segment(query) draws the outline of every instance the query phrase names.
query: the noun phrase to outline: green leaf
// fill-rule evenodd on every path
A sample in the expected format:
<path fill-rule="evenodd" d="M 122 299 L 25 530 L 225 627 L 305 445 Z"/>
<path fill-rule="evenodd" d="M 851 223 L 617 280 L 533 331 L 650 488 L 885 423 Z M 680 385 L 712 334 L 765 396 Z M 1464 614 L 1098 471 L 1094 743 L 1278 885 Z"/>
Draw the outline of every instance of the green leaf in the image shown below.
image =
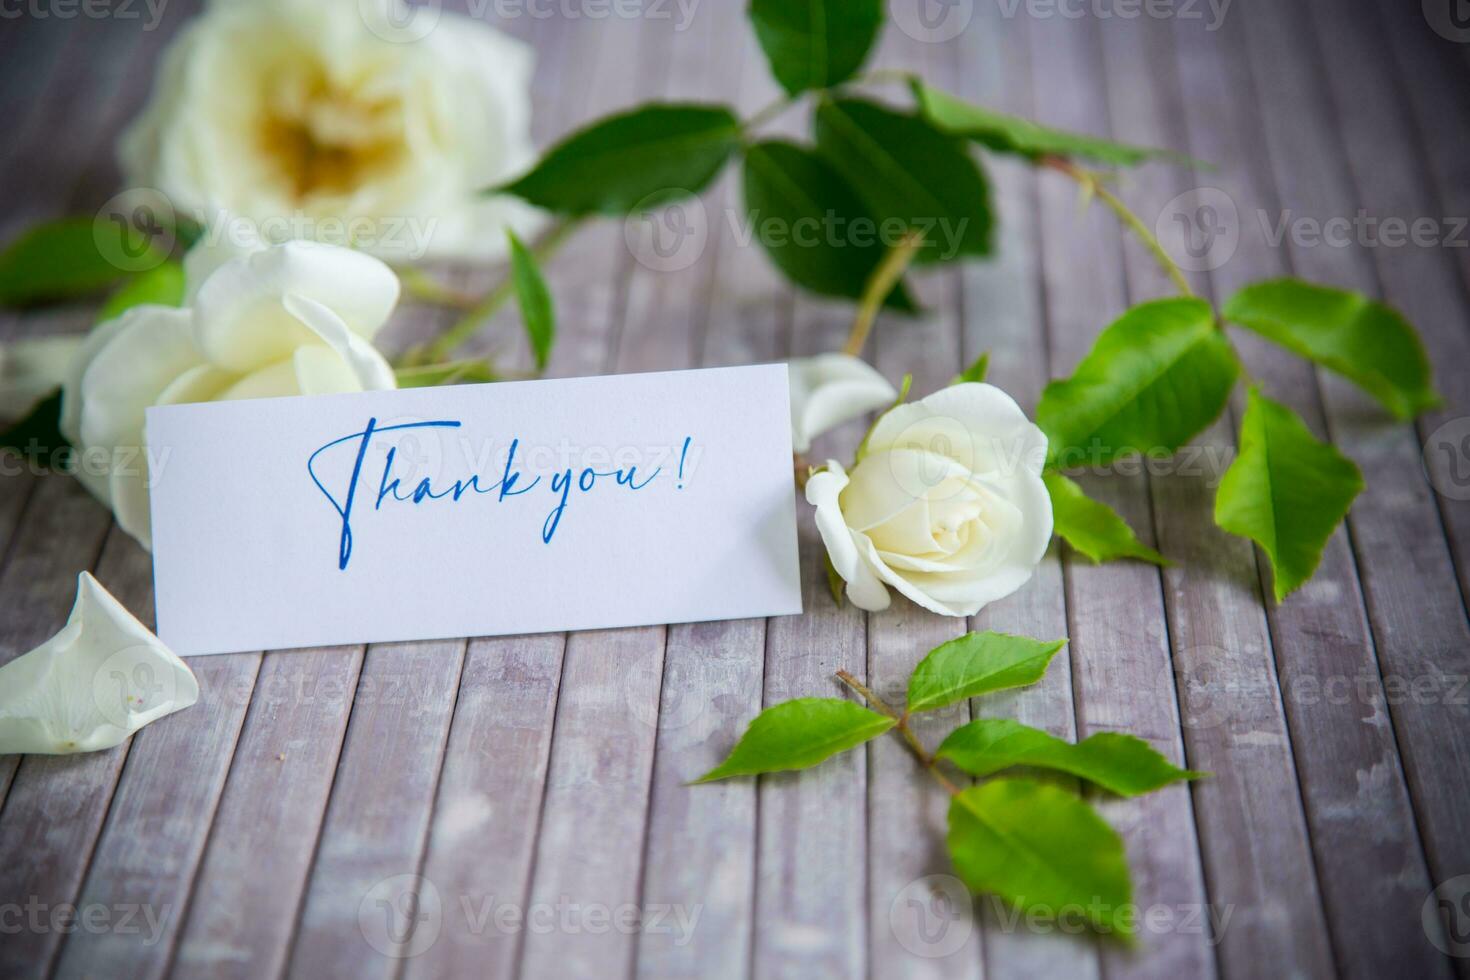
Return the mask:
<path fill-rule="evenodd" d="M 1269 399 L 1253 388 L 1241 426 L 1238 455 L 1223 477 L 1216 495 L 1215 520 L 1224 530 L 1256 540 L 1272 562 L 1275 600 L 1279 601 L 1310 578 L 1319 563 L 1326 543 L 1364 485 L 1359 468 L 1331 445 L 1317 440 L 1302 420 L 1287 407 Z"/>
<path fill-rule="evenodd" d="M 1382 402 L 1398 419 L 1406 420 L 1443 403 L 1432 383 L 1432 373 L 1423 345 L 1413 327 L 1397 311 L 1357 293 L 1324 287 L 1289 278 L 1247 285 L 1230 298 L 1223 310 L 1224 317 L 1348 378 Z"/>
<path fill-rule="evenodd" d="M 988 374 L 990 354 L 988 351 L 983 353 L 963 372 L 954 378 L 951 384 L 972 383 L 983 383 Z"/>
<path fill-rule="evenodd" d="M 95 221 L 91 218 L 71 217 L 34 226 L 0 252 L 0 305 L 18 306 L 88 295 L 128 276 L 128 270 L 105 257 L 97 242 Z M 128 237 L 121 245 L 129 256 L 152 249 L 146 238 L 130 226 L 118 232 Z"/>
<path fill-rule="evenodd" d="M 784 141 L 766 141 L 747 149 L 744 174 L 744 200 L 756 235 L 774 263 L 793 282 L 820 294 L 860 299 L 869 276 L 887 253 L 877 238 L 850 235 L 854 219 L 874 219 L 838 173 L 812 150 Z M 916 307 L 901 281 L 884 301 L 886 306 L 911 313 Z"/>
<path fill-rule="evenodd" d="M 1042 475 L 1051 498 L 1054 521 L 1054 533 L 1065 539 L 1072 548 L 1096 563 L 1126 558 L 1134 558 L 1160 565 L 1169 565 L 1168 559 L 1139 541 L 1133 531 L 1116 512 L 1106 505 L 1088 497 L 1077 483 L 1059 473 L 1048 471 Z"/>
<path fill-rule="evenodd" d="M 740 145 L 741 124 L 727 107 L 713 105 L 652 103 L 597 121 L 571 135 L 549 150 L 528 174 L 491 192 L 513 194 L 533 204 L 559 213 L 576 216 L 599 214 L 622 217 L 636 208 L 650 208 L 696 193 L 709 184 Z"/>
<path fill-rule="evenodd" d="M 980 719 L 954 730 L 941 744 L 935 756 L 949 760 L 971 775 L 986 776 L 1014 766 L 1028 766 L 1062 771 L 1094 783 L 1115 794 L 1133 796 L 1152 791 L 1176 781 L 1197 778 L 1203 774 L 1177 768 L 1140 738 L 1112 732 L 1096 734 L 1075 745 L 1010 719 Z"/>
<path fill-rule="evenodd" d="M 851 77 L 864 62 L 884 21 L 885 13 L 883 0 L 752 0 L 748 12 L 758 39 L 767 57 L 774 75 L 783 88 L 792 96 L 808 89 L 831 87 Z"/>
<path fill-rule="evenodd" d="M 172 261 L 168 261 L 140 274 L 126 283 L 109 297 L 99 312 L 97 322 L 112 319 L 134 306 L 152 304 L 176 307 L 182 304 L 185 291 L 185 277 L 182 264 Z"/>
<path fill-rule="evenodd" d="M 545 370 L 555 338 L 555 319 L 550 293 L 533 256 L 512 230 L 508 230 L 513 280 L 520 309 L 538 370 Z"/>
<path fill-rule="evenodd" d="M 1048 916 L 1085 915 L 1097 930 L 1128 936 L 1131 932 L 1131 886 L 1123 841 L 1085 801 L 1061 788 L 1029 780 L 1006 778 L 965 789 L 953 798 L 949 812 L 948 848 L 958 874 L 972 891 L 998 894 L 1022 910 Z"/>
<path fill-rule="evenodd" d="M 696 782 L 706 782 L 729 777 L 812 767 L 833 755 L 868 741 L 894 727 L 895 720 L 848 700 L 836 698 L 803 698 L 782 703 L 763 711 L 754 719 L 724 762 L 699 778 Z"/>
<path fill-rule="evenodd" d="M 1196 298 L 1172 298 L 1145 303 L 1131 309 L 1105 329 L 1070 379 L 1051 382 L 1043 392 L 1036 414 L 1037 423 L 1049 437 L 1049 458 L 1063 468 L 1085 462 L 1107 462 L 1125 453 L 1171 453 L 1209 425 L 1222 412 L 1238 374 L 1238 364 L 1227 338 L 1216 327 L 1210 304 Z"/>
<path fill-rule="evenodd" d="M 916 667 L 910 679 L 908 690 L 908 711 L 914 712 L 940 708 L 955 702 L 998 690 L 1032 684 L 1041 678 L 1053 656 L 1066 644 L 1065 640 L 1045 641 L 995 632 L 973 632 L 935 647 Z"/>
<path fill-rule="evenodd" d="M 844 177 L 882 226 L 899 222 L 924 234 L 924 244 L 914 258 L 920 262 L 937 262 L 990 253 L 992 218 L 989 184 L 961 141 L 938 131 L 920 116 L 900 113 L 870 101 L 850 98 L 822 101 L 814 118 L 818 152 Z"/>
<path fill-rule="evenodd" d="M 36 404 L 27 415 L 0 433 L 0 455 L 9 452 L 43 465 L 55 451 L 69 445 L 59 428 L 61 412 L 62 392 L 58 389 Z"/>
<path fill-rule="evenodd" d="M 395 375 L 398 387 L 403 388 L 425 387 L 463 383 L 486 383 L 500 380 L 492 365 L 487 358 L 476 358 L 435 364 L 406 366 L 395 369 Z"/>
<path fill-rule="evenodd" d="M 910 85 L 923 115 L 937 128 L 952 135 L 968 138 L 996 152 L 1019 155 L 1033 161 L 1049 156 L 1088 160 L 1111 166 L 1133 166 L 1154 157 L 1182 157 L 1167 150 L 1132 146 L 1086 135 L 1049 128 L 1026 119 L 1003 114 L 968 103 L 931 86 L 916 78 L 911 78 Z"/>

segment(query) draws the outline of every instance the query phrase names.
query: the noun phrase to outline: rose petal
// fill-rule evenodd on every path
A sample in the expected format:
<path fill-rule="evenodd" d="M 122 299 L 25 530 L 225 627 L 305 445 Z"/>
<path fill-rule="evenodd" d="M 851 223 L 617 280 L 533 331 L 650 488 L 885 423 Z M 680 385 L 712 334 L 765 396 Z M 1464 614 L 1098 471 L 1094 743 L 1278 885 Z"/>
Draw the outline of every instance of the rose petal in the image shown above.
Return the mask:
<path fill-rule="evenodd" d="M 816 508 L 815 521 L 834 568 L 847 585 L 847 595 L 854 605 L 869 611 L 880 611 L 889 605 L 889 595 L 862 557 L 861 545 L 865 539 L 848 528 L 840 507 L 839 497 L 849 480 L 841 466 L 834 461 L 829 461 L 827 470 L 813 475 L 806 484 L 806 499 Z"/>
<path fill-rule="evenodd" d="M 889 405 L 897 398 L 897 392 L 889 382 L 870 365 L 858 358 L 839 353 L 831 353 L 789 362 L 793 447 L 798 452 L 806 452 L 814 439 L 823 433 L 866 413 Z"/>
<path fill-rule="evenodd" d="M 918 402 L 898 406 L 879 419 L 868 442 L 870 454 L 897 448 L 921 449 L 954 458 L 967 471 L 980 474 L 1023 472 L 1040 473 L 1045 463 L 1047 442 L 1044 433 L 1029 420 L 1010 395 L 990 384 L 968 383 L 946 387 Z"/>
<path fill-rule="evenodd" d="M 79 577 L 77 598 L 65 627 L 47 642 L 0 668 L 0 754 L 19 753 L 61 754 L 110 748 L 150 722 L 195 703 L 199 687 L 190 669 L 85 571 Z"/>

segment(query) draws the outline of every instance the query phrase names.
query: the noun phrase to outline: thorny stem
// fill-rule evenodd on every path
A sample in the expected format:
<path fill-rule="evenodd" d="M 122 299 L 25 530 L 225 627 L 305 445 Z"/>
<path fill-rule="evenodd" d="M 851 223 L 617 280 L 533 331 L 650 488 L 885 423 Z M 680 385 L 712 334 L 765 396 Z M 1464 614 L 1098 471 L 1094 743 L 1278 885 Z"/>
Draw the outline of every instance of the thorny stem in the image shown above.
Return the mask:
<path fill-rule="evenodd" d="M 420 364 L 448 360 L 453 351 L 473 337 L 481 328 L 484 322 L 515 294 L 512 277 L 508 277 L 489 292 L 454 324 L 428 344 L 410 353 L 404 360 L 409 364 Z M 571 218 L 560 222 L 543 235 L 530 250 L 538 262 L 544 261 L 553 255 L 579 226 L 579 219 Z"/>
<path fill-rule="evenodd" d="M 902 277 L 917 251 L 923 245 L 923 234 L 911 230 L 892 246 L 868 279 L 844 349 L 845 354 L 855 357 L 859 356 L 865 345 L 878 312 L 887 296 Z"/>
<path fill-rule="evenodd" d="M 1105 187 L 1094 174 L 1077 166 L 1068 160 L 1057 157 L 1046 157 L 1041 161 L 1044 166 L 1067 175 L 1076 181 L 1090 194 L 1094 195 L 1112 210 L 1115 214 L 1145 245 L 1174 284 L 1184 296 L 1194 296 L 1193 291 L 1182 271 L 1169 255 L 1152 231 L 1115 195 Z"/>
<path fill-rule="evenodd" d="M 924 747 L 908 724 L 909 715 L 906 711 L 899 713 L 847 671 L 843 670 L 836 673 L 838 679 L 865 699 L 872 707 L 896 721 L 895 731 L 902 737 L 910 751 L 921 765 L 926 770 L 952 795 L 958 795 L 961 789 L 938 768 L 937 761 Z"/>

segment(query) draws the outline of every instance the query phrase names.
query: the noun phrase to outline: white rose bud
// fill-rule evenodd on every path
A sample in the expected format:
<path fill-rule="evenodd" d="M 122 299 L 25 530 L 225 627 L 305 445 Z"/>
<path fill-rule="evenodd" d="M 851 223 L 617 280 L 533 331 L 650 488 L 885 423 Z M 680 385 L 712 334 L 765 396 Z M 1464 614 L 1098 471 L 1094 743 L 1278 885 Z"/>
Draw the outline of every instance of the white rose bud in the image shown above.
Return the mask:
<path fill-rule="evenodd" d="M 894 387 L 871 366 L 861 359 L 842 353 L 829 353 L 793 361 L 789 362 L 790 392 L 794 451 L 803 453 L 809 450 L 813 439 L 825 432 L 871 411 L 891 405 L 898 395 Z"/>
<path fill-rule="evenodd" d="M 950 386 L 915 403 L 898 406 L 877 421 L 864 455 L 849 475 L 835 461 L 808 481 L 805 496 L 816 508 L 816 523 L 835 569 L 847 584 L 847 596 L 860 608 L 876 611 L 889 606 L 889 585 L 922 607 L 943 615 L 967 616 L 1015 591 L 1030 578 L 1049 545 L 1053 524 L 1051 501 L 1041 477 L 1046 455 L 1047 439 L 1007 394 L 992 385 L 969 383 Z"/>
<path fill-rule="evenodd" d="M 85 571 L 79 576 L 76 602 L 65 627 L 41 646 L 0 667 L 0 755 L 15 753 L 67 754 L 111 748 L 146 724 L 196 703 L 200 689 L 190 669 Z"/>
<path fill-rule="evenodd" d="M 186 257 L 186 307 L 141 305 L 95 327 L 83 344 L 63 387 L 61 430 L 79 453 L 76 474 L 90 491 L 113 510 L 120 527 L 150 548 L 149 459 L 144 442 L 145 409 L 151 405 L 396 388 L 392 367 L 369 342 L 396 305 L 400 289 L 396 275 L 380 260 L 349 249 L 312 242 L 292 242 L 240 255 L 200 245 Z"/>
<path fill-rule="evenodd" d="M 473 19 L 395 0 L 254 0 L 211 3 L 166 50 L 149 103 L 119 141 L 119 155 L 129 186 L 156 188 L 179 210 L 211 228 L 227 216 L 249 222 L 271 242 L 301 237 L 352 245 L 394 262 L 441 258 L 491 259 L 505 254 L 507 226 L 526 237 L 542 223 L 540 213 L 514 198 L 479 193 L 519 174 L 536 159 L 530 136 L 530 85 L 534 60 L 530 47 Z"/>

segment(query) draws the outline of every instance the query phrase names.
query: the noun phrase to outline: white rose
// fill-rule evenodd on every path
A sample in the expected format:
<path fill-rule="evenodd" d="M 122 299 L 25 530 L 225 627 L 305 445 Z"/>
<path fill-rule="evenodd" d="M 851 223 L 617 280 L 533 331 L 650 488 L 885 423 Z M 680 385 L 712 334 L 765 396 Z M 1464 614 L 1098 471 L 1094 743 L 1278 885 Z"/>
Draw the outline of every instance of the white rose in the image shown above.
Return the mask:
<path fill-rule="evenodd" d="M 76 473 L 91 492 L 114 510 L 119 526 L 149 548 L 148 460 L 144 445 L 144 413 L 149 405 L 395 388 L 393 369 L 369 341 L 393 310 L 400 290 L 396 275 L 378 259 L 349 249 L 313 242 L 292 242 L 234 256 L 218 248 L 196 247 L 186 259 L 187 295 L 184 308 L 141 305 L 95 327 L 72 364 L 63 389 L 61 430 L 80 454 Z"/>
<path fill-rule="evenodd" d="M 539 213 L 513 198 L 480 196 L 479 191 L 515 176 L 535 159 L 529 131 L 532 55 L 528 46 L 468 17 L 408 6 L 400 0 L 237 0 L 212 3 L 167 49 L 148 106 L 120 139 L 119 155 L 130 186 L 158 188 L 178 209 L 211 227 L 227 214 L 251 223 L 268 239 L 310 238 L 355 246 L 397 262 L 425 258 L 495 258 L 506 252 L 506 226 L 528 236 L 542 222 Z M 421 24 L 428 33 L 387 29 L 395 24 Z"/>
<path fill-rule="evenodd" d="M 836 571 L 846 581 L 848 597 L 860 608 L 877 611 L 889 606 L 888 585 L 923 607 L 942 615 L 967 616 L 1013 592 L 1029 579 L 1046 550 L 1054 526 L 1049 495 L 1040 476 L 1046 456 L 1046 438 L 1006 393 L 988 384 L 965 383 L 948 387 L 918 402 L 902 405 L 885 414 L 875 425 L 865 454 L 849 474 L 834 462 L 807 482 L 806 497 L 816 508 L 816 523 Z"/>
<path fill-rule="evenodd" d="M 0 755 L 15 753 L 65 754 L 113 747 L 144 725 L 196 702 L 200 688 L 190 669 L 85 571 L 79 576 L 77 597 L 65 628 L 42 645 L 0 667 Z"/>
<path fill-rule="evenodd" d="M 886 407 L 896 399 L 898 393 L 887 380 L 865 361 L 843 353 L 830 353 L 789 362 L 790 396 L 794 450 L 800 454 L 808 451 L 814 438 L 839 425 L 876 409 Z"/>

